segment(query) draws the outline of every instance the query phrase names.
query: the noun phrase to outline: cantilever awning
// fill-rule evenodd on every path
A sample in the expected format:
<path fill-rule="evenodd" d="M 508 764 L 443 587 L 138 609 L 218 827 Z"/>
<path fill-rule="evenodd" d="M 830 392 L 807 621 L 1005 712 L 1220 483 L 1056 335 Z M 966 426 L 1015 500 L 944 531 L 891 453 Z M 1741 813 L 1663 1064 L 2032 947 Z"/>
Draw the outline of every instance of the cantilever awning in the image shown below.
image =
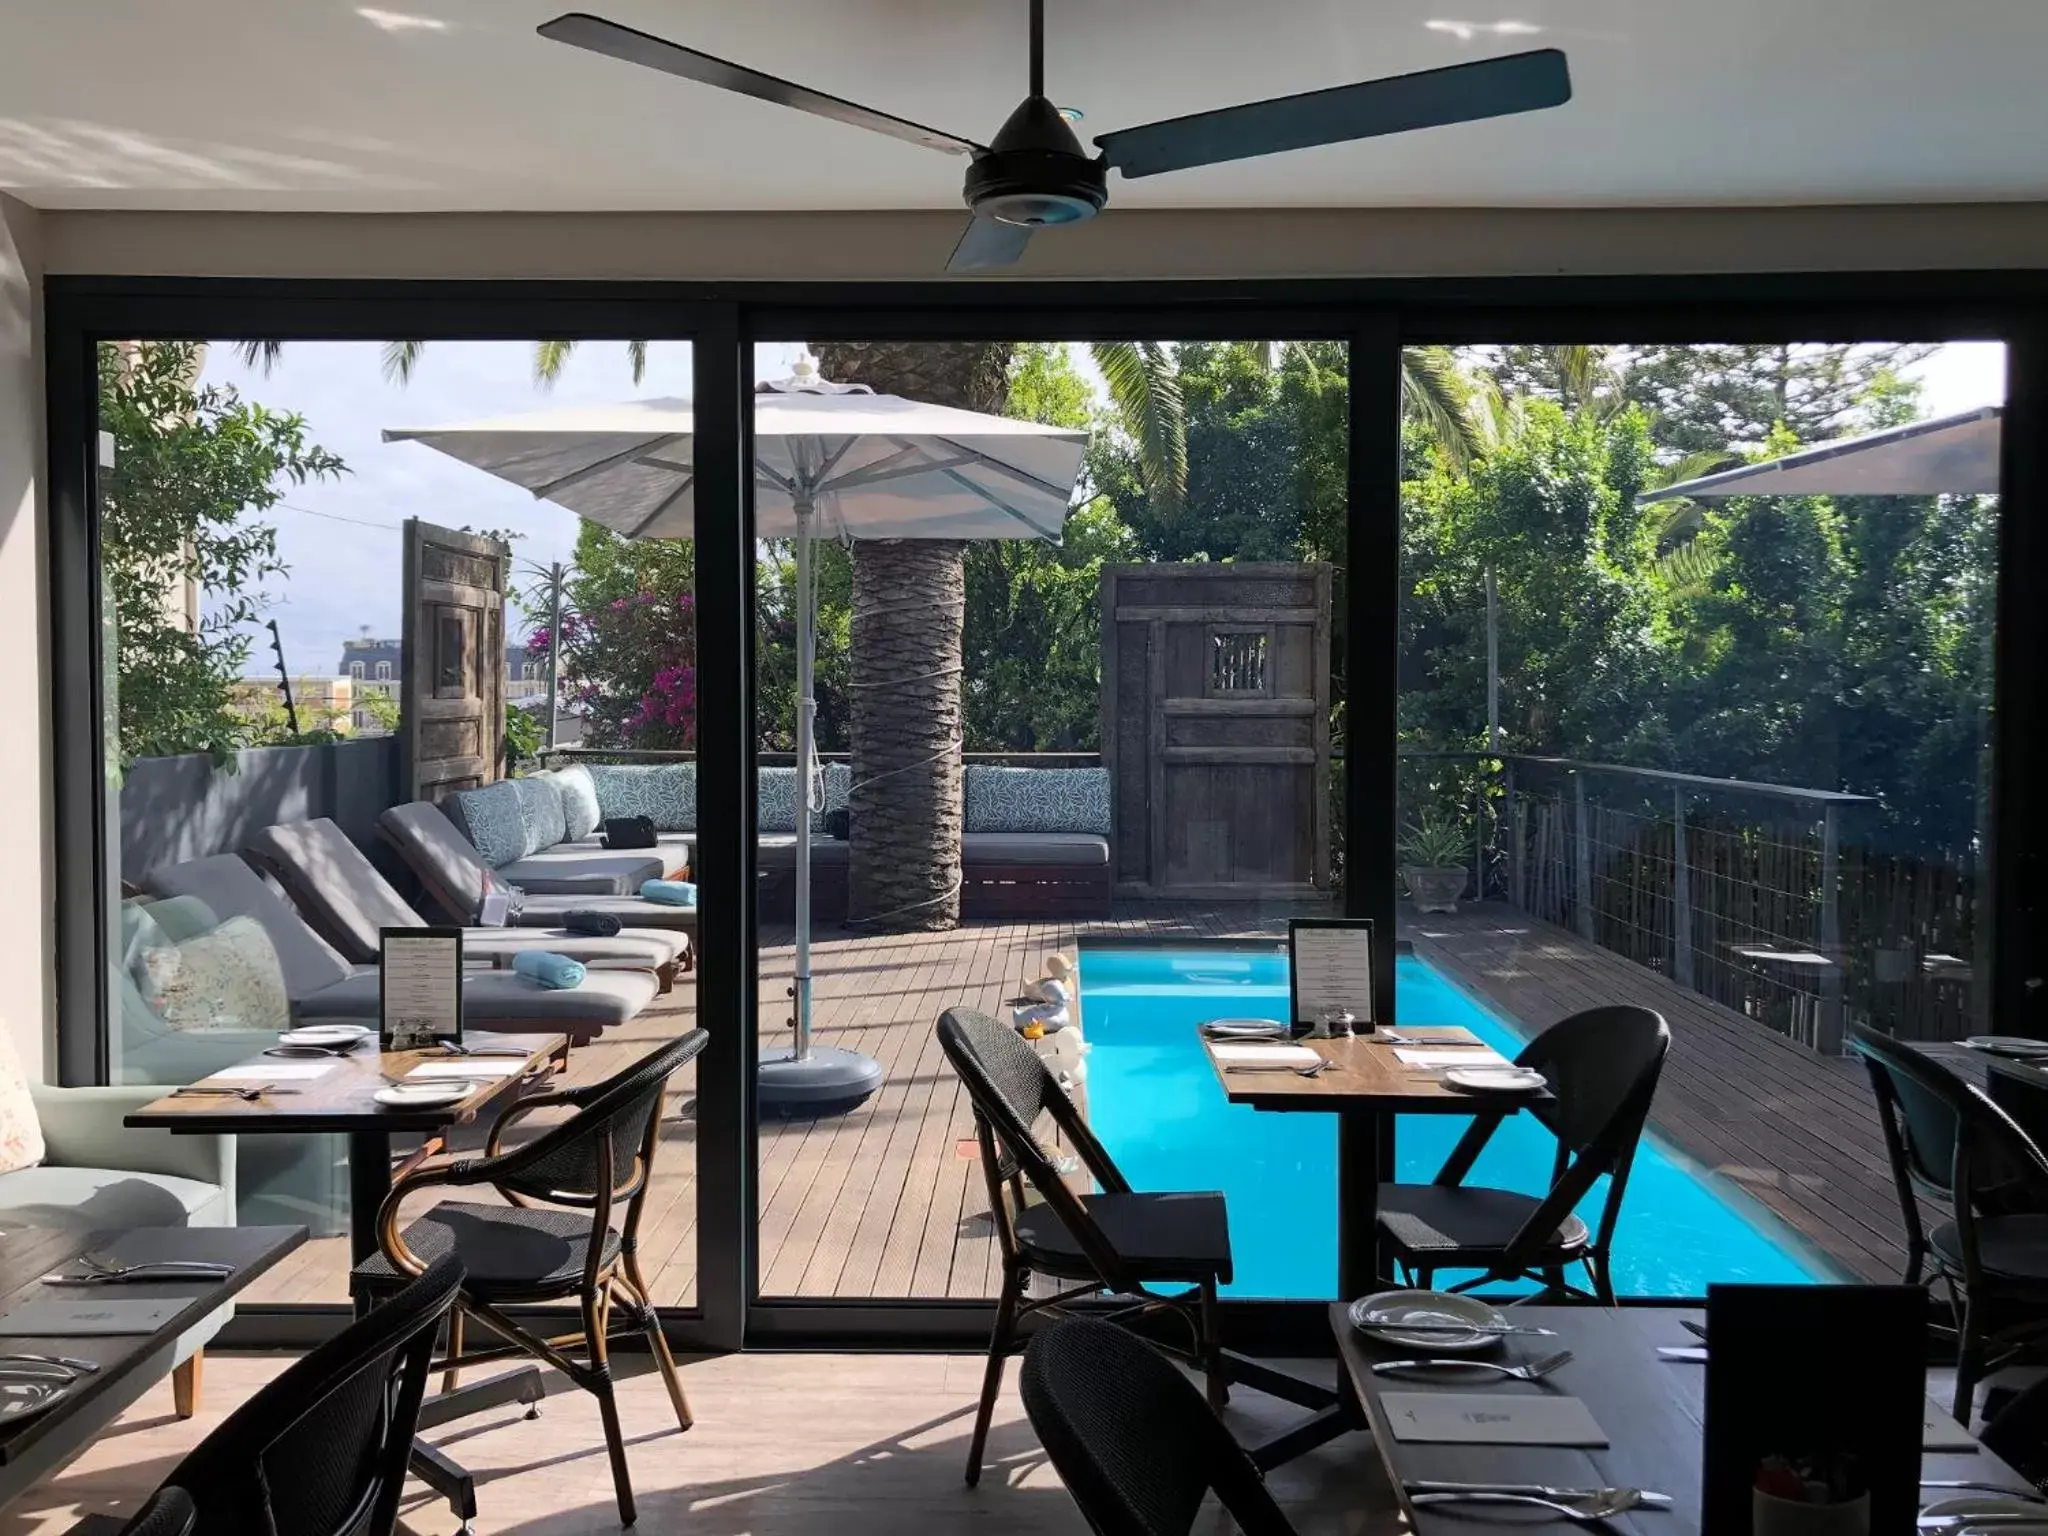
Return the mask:
<path fill-rule="evenodd" d="M 1636 498 L 1640 505 L 1684 497 L 1697 499 L 1749 495 L 1895 495 L 1996 494 L 1998 490 L 2003 407 L 1985 407 L 1831 442 L 1778 458 L 1644 492 Z"/>

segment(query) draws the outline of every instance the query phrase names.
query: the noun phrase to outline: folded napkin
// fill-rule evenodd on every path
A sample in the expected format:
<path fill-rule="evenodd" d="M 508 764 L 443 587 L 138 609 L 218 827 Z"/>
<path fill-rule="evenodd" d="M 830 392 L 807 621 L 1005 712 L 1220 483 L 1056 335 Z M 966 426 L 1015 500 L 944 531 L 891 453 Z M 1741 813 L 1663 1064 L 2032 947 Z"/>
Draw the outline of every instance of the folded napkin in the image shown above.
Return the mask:
<path fill-rule="evenodd" d="M 617 936 L 623 925 L 616 916 L 601 911 L 580 909 L 565 913 L 561 925 L 571 933 L 588 936 L 607 937 Z"/>
<path fill-rule="evenodd" d="M 661 880 L 649 880 L 640 885 L 639 894 L 643 900 L 680 907 L 695 907 L 697 903 L 697 885 L 688 882 Z"/>
<path fill-rule="evenodd" d="M 580 985 L 586 977 L 586 968 L 582 963 L 556 952 L 531 950 L 519 952 L 514 958 L 513 968 L 517 974 L 527 977 L 547 989 L 571 989 Z"/>

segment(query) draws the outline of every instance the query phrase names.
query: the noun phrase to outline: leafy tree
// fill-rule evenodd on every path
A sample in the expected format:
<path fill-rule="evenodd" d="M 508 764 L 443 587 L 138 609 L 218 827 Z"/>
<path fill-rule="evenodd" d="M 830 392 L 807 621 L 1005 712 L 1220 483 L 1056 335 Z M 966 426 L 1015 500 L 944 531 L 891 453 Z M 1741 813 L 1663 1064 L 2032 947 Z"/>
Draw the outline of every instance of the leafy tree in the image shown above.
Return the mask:
<path fill-rule="evenodd" d="M 233 706 L 233 690 L 251 651 L 247 629 L 262 608 L 261 582 L 283 572 L 274 527 L 253 518 L 278 503 L 292 487 L 346 472 L 342 459 L 311 442 L 303 418 L 245 401 L 232 386 L 197 384 L 204 354 L 196 343 L 155 342 L 99 346 L 100 425 L 115 438 L 114 464 L 99 477 L 101 556 L 108 610 L 115 620 L 119 752 L 124 765 L 139 757 L 205 751 L 221 761 L 251 737 L 251 721 Z M 192 624 L 173 594 L 189 585 L 203 595 L 208 610 Z"/>

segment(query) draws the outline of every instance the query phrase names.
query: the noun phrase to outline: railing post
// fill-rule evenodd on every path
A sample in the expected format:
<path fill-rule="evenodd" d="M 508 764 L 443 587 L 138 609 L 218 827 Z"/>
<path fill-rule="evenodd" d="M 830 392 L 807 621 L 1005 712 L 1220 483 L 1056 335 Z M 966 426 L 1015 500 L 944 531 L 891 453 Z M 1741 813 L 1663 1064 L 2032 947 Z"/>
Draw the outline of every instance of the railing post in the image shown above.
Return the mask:
<path fill-rule="evenodd" d="M 1591 844 L 1586 791 L 1586 776 L 1582 771 L 1573 770 L 1575 812 L 1574 845 L 1575 880 L 1574 885 L 1578 933 L 1589 942 L 1595 940 L 1595 926 L 1592 894 Z"/>
<path fill-rule="evenodd" d="M 1825 964 L 1821 974 L 1820 1008 L 1814 1045 L 1818 1053 L 1835 1056 L 1841 1051 L 1844 1028 L 1844 988 L 1839 899 L 1839 841 L 1838 808 L 1833 802 L 1824 806 L 1820 886 L 1820 945 Z"/>
<path fill-rule="evenodd" d="M 1686 816 L 1686 795 L 1684 789 L 1673 789 L 1673 886 L 1672 973 L 1677 984 L 1690 988 L 1694 986 L 1694 967 L 1689 857 Z"/>
<path fill-rule="evenodd" d="M 1503 808 L 1504 823 L 1510 840 L 1509 857 L 1509 871 L 1510 887 L 1506 897 L 1511 905 L 1521 906 L 1524 889 L 1524 855 L 1522 829 L 1520 824 L 1514 761 L 1510 758 L 1504 765 L 1505 782 Z"/>

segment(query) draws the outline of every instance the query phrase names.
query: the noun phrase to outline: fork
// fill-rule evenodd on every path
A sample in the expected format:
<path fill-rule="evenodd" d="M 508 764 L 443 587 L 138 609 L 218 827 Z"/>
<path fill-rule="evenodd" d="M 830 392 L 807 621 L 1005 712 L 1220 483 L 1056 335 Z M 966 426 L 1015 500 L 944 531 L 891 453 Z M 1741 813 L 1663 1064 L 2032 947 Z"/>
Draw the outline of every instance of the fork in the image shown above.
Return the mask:
<path fill-rule="evenodd" d="M 287 1094 L 297 1092 L 291 1089 L 281 1089 L 269 1084 L 249 1087 L 191 1085 L 176 1089 L 172 1096 L 200 1096 L 233 1097 L 246 1102 L 254 1102 L 267 1094 Z"/>
<path fill-rule="evenodd" d="M 1444 1358 L 1400 1360 L 1375 1363 L 1372 1367 L 1374 1374 L 1393 1374 L 1421 1370 L 1444 1369 L 1475 1369 L 1493 1372 L 1505 1378 L 1536 1383 L 1571 1362 L 1575 1357 L 1571 1350 L 1561 1350 L 1530 1363 L 1513 1365 L 1473 1359 Z"/>
<path fill-rule="evenodd" d="M 1313 1079 L 1334 1068 L 1335 1064 L 1325 1059 L 1319 1059 L 1316 1063 L 1297 1066 L 1286 1063 L 1228 1065 L 1225 1069 L 1226 1074 L 1277 1073 L 1285 1072 L 1307 1079 Z"/>
<path fill-rule="evenodd" d="M 1460 1503 L 1495 1504 L 1546 1509 L 1561 1517 L 1585 1524 L 1598 1523 L 1643 1504 L 1642 1490 L 1630 1488 L 1601 1489 L 1591 1494 L 1557 1499 L 1531 1494 L 1475 1490 L 1411 1493 L 1408 1502 L 1419 1507 Z"/>
<path fill-rule="evenodd" d="M 1609 1490 L 1596 1488 L 1510 1483 L 1470 1483 L 1419 1479 L 1408 1481 L 1405 1485 L 1410 1494 L 1431 1493 L 1487 1492 L 1527 1495 L 1549 1499 L 1573 1501 L 1597 1497 Z M 1637 1489 L 1640 1507 L 1647 1509 L 1669 1509 L 1673 1502 L 1670 1495 Z"/>

